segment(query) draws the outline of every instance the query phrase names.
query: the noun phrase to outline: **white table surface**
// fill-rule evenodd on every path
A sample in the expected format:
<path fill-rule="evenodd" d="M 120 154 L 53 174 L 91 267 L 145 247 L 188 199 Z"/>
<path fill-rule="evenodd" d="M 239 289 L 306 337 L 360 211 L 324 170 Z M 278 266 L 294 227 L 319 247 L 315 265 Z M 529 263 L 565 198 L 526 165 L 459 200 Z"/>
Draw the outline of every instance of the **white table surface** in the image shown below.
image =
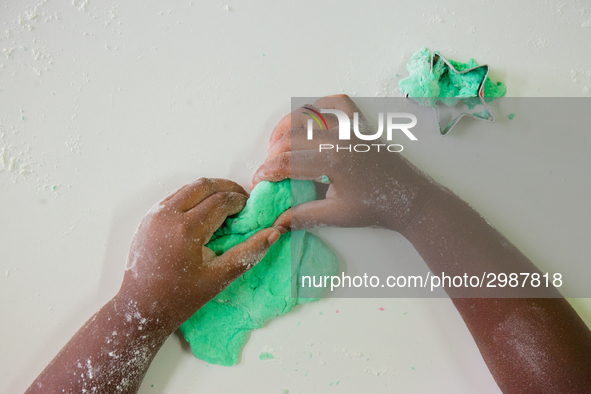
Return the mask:
<path fill-rule="evenodd" d="M 0 2 L 0 368 L 0 393 L 22 393 L 79 327 L 119 289 L 128 249 L 136 226 L 152 204 L 177 187 L 200 176 L 229 177 L 245 186 L 265 155 L 265 145 L 272 127 L 290 108 L 290 97 L 347 93 L 353 96 L 396 96 L 398 79 L 407 75 L 405 61 L 423 45 L 458 60 L 473 58 L 492 67 L 491 78 L 507 82 L 509 97 L 578 97 L 591 95 L 591 9 L 587 1 L 439 1 L 385 2 L 245 1 L 217 2 L 184 1 L 8 0 Z M 466 327 L 448 299 L 326 299 L 297 309 L 251 334 L 237 366 L 229 368 L 209 365 L 193 357 L 181 337 L 173 334 L 156 357 L 144 381 L 140 393 L 276 393 L 379 392 L 422 393 L 499 393 Z M 506 190 L 523 181 L 518 171 L 493 186 L 461 164 L 474 150 L 454 148 L 455 143 L 467 145 L 465 134 L 445 142 L 454 151 L 449 164 L 437 165 L 427 151 L 409 151 L 414 162 L 465 198 L 537 263 L 548 264 L 564 255 L 588 261 L 591 221 L 588 188 L 577 189 L 588 168 L 568 169 L 568 161 L 553 160 L 554 175 L 535 177 L 517 201 Z M 565 208 L 565 215 L 545 215 L 545 208 L 566 201 L 568 193 L 526 201 L 547 182 L 557 182 L 567 191 L 587 193 Z M 401 257 L 423 261 L 398 234 L 388 234 Z M 500 160 L 487 140 L 476 147 L 489 167 Z M 591 323 L 590 299 L 570 300 L 587 323 Z M 325 228 L 317 233 L 328 240 L 351 233 Z M 259 361 L 259 352 L 272 348 L 275 360 Z M 515 149 L 529 149 L 516 130 Z M 498 172 L 510 168 L 511 158 L 508 154 Z"/>

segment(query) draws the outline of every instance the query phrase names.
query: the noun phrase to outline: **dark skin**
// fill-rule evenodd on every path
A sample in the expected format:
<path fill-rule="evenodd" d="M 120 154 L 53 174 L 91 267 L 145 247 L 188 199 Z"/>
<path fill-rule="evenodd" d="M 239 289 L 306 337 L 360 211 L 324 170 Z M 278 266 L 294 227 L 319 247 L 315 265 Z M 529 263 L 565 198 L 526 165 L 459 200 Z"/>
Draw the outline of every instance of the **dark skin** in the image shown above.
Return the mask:
<path fill-rule="evenodd" d="M 242 210 L 246 203 L 247 194 L 242 187 L 229 180 L 202 178 L 180 189 L 152 208 L 140 225 L 133 240 L 122 285 L 118 294 L 104 306 L 79 330 L 28 389 L 26 393 L 136 393 L 151 362 L 163 343 L 181 324 L 234 280 L 256 264 L 281 234 L 277 228 L 265 229 L 218 257 L 205 246 L 215 230 L 221 226 L 226 217 Z"/>
<path fill-rule="evenodd" d="M 254 176 L 251 187 L 263 180 L 278 181 L 287 178 L 307 179 L 319 182 L 323 174 L 332 180 L 324 200 L 309 202 L 284 213 L 271 228 L 260 231 L 245 242 L 217 257 L 204 246 L 226 217 L 240 211 L 246 202 L 247 193 L 232 181 L 201 179 L 180 189 L 152 208 L 139 227 L 132 244 L 123 284 L 119 293 L 85 324 L 32 384 L 27 393 L 67 392 L 136 393 L 153 358 L 168 336 L 196 311 L 235 279 L 258 262 L 283 231 L 322 226 L 355 227 L 380 227 L 399 232 L 413 244 L 434 274 L 460 275 L 487 272 L 540 272 L 526 257 L 465 202 L 427 176 L 399 155 L 341 155 L 317 152 L 319 143 L 337 143 L 336 119 L 328 116 L 329 130 L 311 141 L 305 138 L 305 116 L 298 110 L 282 119 L 272 133 L 268 148 L 268 158 Z M 465 298 L 473 295 L 457 289 L 448 293 L 471 333 L 491 373 L 504 393 L 591 393 L 591 332 L 564 298 L 556 290 L 527 287 L 513 289 L 513 297 L 536 296 L 549 298 Z M 315 107 L 338 109 L 353 117 L 353 112 L 361 112 L 346 95 L 326 97 L 316 102 Z M 494 297 L 499 289 L 493 289 L 485 296 Z"/>
<path fill-rule="evenodd" d="M 280 217 L 275 225 L 299 229 L 321 226 L 357 227 L 376 226 L 399 232 L 411 242 L 434 274 L 461 275 L 480 275 L 484 272 L 511 273 L 540 273 L 533 263 L 464 201 L 423 173 L 399 155 L 340 154 L 334 151 L 318 152 L 319 143 L 339 144 L 336 118 L 326 115 L 329 131 L 315 134 L 311 141 L 306 138 L 306 122 L 308 118 L 300 108 L 282 119 L 273 131 L 268 148 L 268 158 L 255 174 L 251 187 L 263 180 L 278 181 L 287 177 L 320 181 L 323 174 L 332 180 L 325 199 L 297 206 Z M 501 390 L 506 394 L 571 393 L 591 393 L 591 332 L 567 301 L 553 288 L 525 286 L 512 289 L 491 289 L 484 293 L 471 293 L 465 289 L 445 289 L 470 331 L 488 367 Z M 324 97 L 313 104 L 318 108 L 339 109 L 352 118 L 354 112 L 362 113 L 346 95 Z M 376 195 L 388 195 L 387 202 L 368 203 Z M 464 298 L 469 297 L 493 297 L 500 295 L 520 298 Z"/>

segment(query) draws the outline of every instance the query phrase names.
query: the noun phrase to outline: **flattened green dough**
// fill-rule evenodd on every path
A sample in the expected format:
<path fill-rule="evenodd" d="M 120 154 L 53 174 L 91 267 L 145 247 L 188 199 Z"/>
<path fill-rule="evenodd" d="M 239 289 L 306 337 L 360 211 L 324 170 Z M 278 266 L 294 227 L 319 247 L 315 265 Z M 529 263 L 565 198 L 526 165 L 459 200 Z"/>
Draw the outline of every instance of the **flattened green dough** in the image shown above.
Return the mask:
<path fill-rule="evenodd" d="M 433 70 L 431 70 L 431 52 L 426 48 L 422 48 L 415 53 L 407 64 L 407 69 L 410 75 L 406 78 L 399 81 L 399 88 L 403 92 L 423 105 L 435 106 L 436 102 L 441 101 L 448 106 L 455 106 L 461 98 L 471 109 L 478 100 L 478 89 L 487 71 L 482 68 L 463 74 L 455 73 L 440 57 L 433 65 Z M 501 82 L 493 83 L 488 76 L 484 82 L 484 92 L 485 100 L 489 101 L 494 98 L 504 96 L 506 92 L 506 85 Z M 461 71 L 476 67 L 479 65 L 472 59 L 465 63 L 447 59 L 457 71 Z M 470 98 L 475 99 L 472 104 Z"/>
<path fill-rule="evenodd" d="M 301 275 L 336 275 L 340 271 L 337 257 L 319 238 L 303 230 L 282 235 L 258 264 L 235 281 L 180 326 L 196 357 L 212 364 L 227 366 L 235 365 L 249 331 L 259 328 L 268 320 L 288 312 L 296 305 L 319 300 L 325 288 L 300 288 Z M 261 182 L 253 190 L 245 208 L 235 217 L 227 219 L 225 225 L 216 231 L 207 246 L 218 255 L 246 239 L 261 229 L 271 226 L 277 217 L 291 206 L 314 200 L 316 196 L 314 182 L 285 180 L 277 183 Z M 298 278 L 292 285 L 292 277 Z"/>

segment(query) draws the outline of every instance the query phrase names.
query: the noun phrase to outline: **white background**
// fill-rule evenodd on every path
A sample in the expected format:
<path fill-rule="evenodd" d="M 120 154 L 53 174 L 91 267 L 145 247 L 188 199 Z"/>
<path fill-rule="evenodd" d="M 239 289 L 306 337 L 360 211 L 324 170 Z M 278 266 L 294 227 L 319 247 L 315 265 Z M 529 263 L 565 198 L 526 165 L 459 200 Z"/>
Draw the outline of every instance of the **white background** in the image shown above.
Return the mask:
<path fill-rule="evenodd" d="M 230 177 L 246 187 L 256 167 L 264 160 L 266 143 L 273 125 L 290 110 L 290 97 L 346 93 L 352 96 L 395 96 L 409 56 L 424 45 L 458 61 L 473 58 L 491 66 L 491 79 L 506 81 L 509 97 L 589 96 L 591 87 L 591 9 L 585 1 L 502 1 L 322 2 L 302 1 L 250 2 L 46 0 L 0 2 L 0 380 L 0 392 L 22 393 L 79 327 L 118 290 L 132 234 L 145 212 L 167 193 L 200 176 Z M 194 358 L 181 338 L 173 334 L 157 356 L 144 381 L 141 393 L 277 393 L 378 392 L 499 393 L 465 326 L 448 299 L 327 299 L 301 307 L 251 334 L 237 367 L 214 367 Z M 542 268 L 566 258 L 588 262 L 591 218 L 586 172 L 590 167 L 584 149 L 587 131 L 569 137 L 558 153 L 530 133 L 525 135 L 503 116 L 504 122 L 484 137 L 461 131 L 444 139 L 437 135 L 424 136 L 425 145 L 406 152 L 417 165 L 460 194 Z M 389 240 L 396 258 L 422 260 L 401 236 L 375 231 L 378 237 Z M 324 229 L 318 233 L 328 241 L 355 236 L 357 230 Z M 591 323 L 591 301 L 570 300 L 587 323 Z M 524 168 L 515 157 L 524 152 L 539 160 Z M 275 360 L 258 361 L 262 350 L 273 352 Z"/>

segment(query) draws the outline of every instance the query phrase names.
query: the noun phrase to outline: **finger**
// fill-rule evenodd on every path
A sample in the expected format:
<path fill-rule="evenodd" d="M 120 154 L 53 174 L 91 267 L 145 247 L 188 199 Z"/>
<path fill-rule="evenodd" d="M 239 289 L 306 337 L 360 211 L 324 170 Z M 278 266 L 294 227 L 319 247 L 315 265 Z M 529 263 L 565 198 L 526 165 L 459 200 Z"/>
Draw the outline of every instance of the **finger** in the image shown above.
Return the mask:
<path fill-rule="evenodd" d="M 167 196 L 162 200 L 161 199 L 160 204 L 164 203 L 172 198 L 176 195 L 178 194 L 178 192 L 182 190 L 186 185 L 183 186 L 179 188 L 175 191 Z"/>
<path fill-rule="evenodd" d="M 224 179 L 210 178 L 201 178 L 185 186 L 170 198 L 168 205 L 183 212 L 186 212 L 199 204 L 213 194 L 220 192 L 229 192 L 242 194 L 246 196 L 248 195 L 244 189 L 239 185 L 232 181 Z"/>
<path fill-rule="evenodd" d="M 217 257 L 214 251 L 209 248 L 205 246 L 203 246 L 202 249 L 202 261 L 204 262 L 208 262 L 216 258 Z"/>
<path fill-rule="evenodd" d="M 332 170 L 327 162 L 329 155 L 314 151 L 309 150 L 307 151 L 285 152 L 275 157 L 271 158 L 258 168 L 253 177 L 251 188 L 263 180 L 277 182 L 289 178 L 303 180 L 312 180 L 321 182 L 323 174 L 331 178 Z"/>
<path fill-rule="evenodd" d="M 314 105 L 321 108 L 330 109 L 336 109 L 341 111 L 345 113 L 349 118 L 353 118 L 354 112 L 361 112 L 356 105 L 349 96 L 342 94 L 336 95 L 326 96 L 317 100 Z"/>
<path fill-rule="evenodd" d="M 332 114 L 322 114 L 321 112 L 322 108 L 314 105 L 306 105 L 293 111 L 282 119 L 273 130 L 267 148 L 268 152 L 279 139 L 290 129 L 299 129 L 297 128 L 307 129 L 308 120 L 313 120 L 313 130 L 326 130 L 338 126 L 338 121 L 336 116 Z"/>
<path fill-rule="evenodd" d="M 206 244 L 209 240 L 214 231 L 220 227 L 228 216 L 235 214 L 241 211 L 246 204 L 247 198 L 245 195 L 235 192 L 218 192 L 208 197 L 192 209 L 186 213 L 187 222 L 196 229 L 196 235 L 200 240 L 200 244 Z"/>
<path fill-rule="evenodd" d="M 292 129 L 285 132 L 279 141 L 278 140 L 268 152 L 267 160 L 285 152 L 296 150 L 318 150 L 320 144 L 334 143 L 334 142 L 338 137 L 338 130 L 334 128 L 325 131 L 314 135 L 314 139 L 308 139 L 307 130 L 302 128 Z"/>
<path fill-rule="evenodd" d="M 347 227 L 347 223 L 351 223 L 351 217 L 357 215 L 358 210 L 350 209 L 342 203 L 335 199 L 328 199 L 311 201 L 292 208 L 289 215 L 285 215 L 277 225 L 291 229 L 291 231 L 327 226 L 338 227 Z"/>
<path fill-rule="evenodd" d="M 210 272 L 217 281 L 222 277 L 225 282 L 229 283 L 257 264 L 264 257 L 268 250 L 279 238 L 281 234 L 279 230 L 275 228 L 268 228 L 258 232 L 245 241 L 228 250 L 214 260 L 208 266 Z"/>
<path fill-rule="evenodd" d="M 291 230 L 291 208 L 282 213 L 275 221 L 273 224 L 273 227 L 277 228 L 283 233 Z"/>

